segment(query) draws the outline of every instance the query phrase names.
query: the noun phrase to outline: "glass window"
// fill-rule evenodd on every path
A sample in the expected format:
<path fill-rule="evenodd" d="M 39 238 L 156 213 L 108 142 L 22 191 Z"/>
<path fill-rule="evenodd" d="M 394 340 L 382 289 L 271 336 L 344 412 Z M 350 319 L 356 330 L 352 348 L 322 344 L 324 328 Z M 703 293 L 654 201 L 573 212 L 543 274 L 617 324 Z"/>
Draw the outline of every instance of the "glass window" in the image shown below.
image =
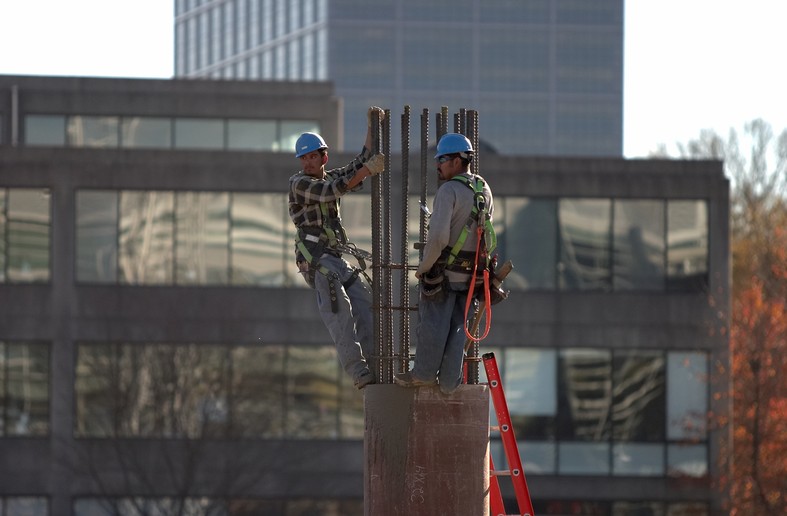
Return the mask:
<path fill-rule="evenodd" d="M 49 431 L 49 417 L 50 353 L 48 345 L 36 343 L 0 343 L 0 400 L 3 419 L 0 435 L 11 436 L 36 436 L 47 435 Z"/>
<path fill-rule="evenodd" d="M 559 474 L 566 475 L 608 475 L 610 471 L 609 459 L 610 451 L 610 445 L 606 443 L 562 442 L 559 443 L 558 462 L 558 468 Z"/>
<path fill-rule="evenodd" d="M 615 290 L 663 290 L 665 286 L 665 230 L 664 202 L 659 200 L 614 200 L 614 213 L 613 242 L 614 272 L 613 285 Z"/>
<path fill-rule="evenodd" d="M 706 444 L 698 445 L 670 444 L 667 448 L 667 475 L 674 477 L 687 477 L 702 478 L 708 476 L 708 449 Z"/>
<path fill-rule="evenodd" d="M 683 502 L 679 503 L 668 503 L 666 516 L 708 516 L 711 514 L 709 509 L 708 504 L 699 502 Z"/>
<path fill-rule="evenodd" d="M 140 497 L 132 498 L 115 498 L 77 498 L 74 503 L 74 514 L 78 516 L 131 516 L 152 515 L 161 516 L 168 515 L 217 516 L 230 514 L 226 507 L 227 502 L 222 499 L 214 499 L 205 497 L 199 498 L 144 498 Z"/>
<path fill-rule="evenodd" d="M 671 440 L 707 439 L 708 389 L 708 371 L 707 354 L 699 352 L 670 352 L 667 358 L 668 362 L 667 371 L 667 438 Z"/>
<path fill-rule="evenodd" d="M 666 370 L 664 354 L 660 351 L 637 350 L 639 351 L 615 351 L 613 361 L 613 438 L 617 441 L 647 441 L 652 442 L 665 441 L 665 381 Z"/>
<path fill-rule="evenodd" d="M 483 92 L 495 92 L 502 91 L 522 93 L 527 92 L 543 93 L 549 91 L 550 51 L 550 31 L 546 28 L 534 28 L 524 31 L 520 27 L 509 29 L 494 26 L 480 29 L 479 89 Z M 516 54 L 517 66 L 511 66 L 512 54 Z M 497 9 L 487 9 L 492 12 Z"/>
<path fill-rule="evenodd" d="M 339 55 L 342 59 L 335 59 L 331 64 L 333 68 L 332 73 L 337 85 L 355 88 L 390 88 L 396 81 L 396 67 L 391 64 L 395 62 L 395 46 L 390 43 L 395 40 L 395 32 L 393 28 L 376 25 L 374 27 L 366 26 L 353 26 L 352 30 L 342 30 L 331 32 L 330 37 L 331 52 L 335 55 Z M 363 40 L 363 44 L 357 44 Z"/>
<path fill-rule="evenodd" d="M 556 239 L 557 224 L 556 215 L 556 201 L 551 199 L 534 199 L 514 197 L 505 197 L 504 202 L 506 208 L 504 229 L 498 236 L 498 247 L 502 261 L 510 259 L 515 267 L 505 280 L 506 287 L 513 290 L 522 289 L 555 289 L 555 269 L 557 248 Z"/>
<path fill-rule="evenodd" d="M 611 516 L 636 516 L 640 515 L 655 516 L 664 516 L 664 506 L 663 502 L 647 501 L 638 501 L 634 502 L 626 501 L 618 501 L 613 502 Z"/>
<path fill-rule="evenodd" d="M 116 435 L 117 430 L 116 426 L 118 414 L 116 398 L 118 394 L 117 385 L 119 375 L 117 359 L 118 347 L 110 344 L 78 344 L 77 349 L 75 376 L 75 435 L 82 437 L 111 437 Z"/>
<path fill-rule="evenodd" d="M 471 89 L 463 80 L 456 81 L 446 80 L 446 71 L 455 70 L 466 70 L 468 66 L 467 56 L 473 56 L 472 41 L 463 30 L 441 24 L 437 25 L 405 27 L 403 31 L 403 62 L 409 64 L 404 68 L 401 79 L 403 88 L 417 90 L 423 89 L 453 91 Z M 458 6 L 453 4 L 451 9 L 439 8 L 441 18 L 451 13 L 460 14 L 463 10 Z M 381 66 L 388 66 L 385 60 L 381 60 Z M 427 48 L 433 51 L 424 52 Z"/>
<path fill-rule="evenodd" d="M 30 146 L 65 146 L 66 142 L 66 117 L 61 115 L 27 115 L 25 118 L 25 143 Z"/>
<path fill-rule="evenodd" d="M 48 500 L 43 497 L 5 497 L 5 512 L 1 511 L 3 498 L 0 498 L 0 513 L 4 516 L 49 516 Z"/>
<path fill-rule="evenodd" d="M 589 93 L 607 95 L 622 92 L 622 36 L 620 30 L 603 31 L 596 28 L 561 27 L 557 30 L 555 36 L 555 78 L 557 91 L 564 94 Z"/>
<path fill-rule="evenodd" d="M 622 136 L 621 121 L 623 116 L 621 103 L 605 95 L 575 95 L 558 96 L 556 103 L 555 127 L 556 131 L 554 150 L 551 154 L 573 156 L 603 156 L 620 155 L 622 151 Z"/>
<path fill-rule="evenodd" d="M 607 441 L 610 437 L 612 360 L 610 350 L 572 348 L 561 350 L 559 356 L 558 380 L 559 384 L 559 414 L 558 429 L 559 439 L 594 441 Z"/>
<path fill-rule="evenodd" d="M 117 279 L 118 237 L 118 193 L 114 191 L 99 191 L 79 190 L 76 199 L 77 280 L 81 282 L 115 283 Z"/>
<path fill-rule="evenodd" d="M 242 120 L 232 119 L 228 121 L 228 149 L 233 150 L 257 150 L 261 151 L 276 150 L 276 143 L 277 131 L 276 122 L 272 121 L 252 120 Z"/>
<path fill-rule="evenodd" d="M 287 351 L 287 360 L 285 366 L 287 391 L 286 398 L 287 413 L 285 435 L 291 438 L 338 438 L 338 409 L 339 395 L 338 391 L 340 370 L 334 346 L 309 347 L 301 346 L 288 346 Z"/>
<path fill-rule="evenodd" d="M 172 284 L 173 278 L 174 196 L 172 192 L 152 191 L 144 192 L 122 191 L 120 201 L 119 234 L 119 278 L 122 283 L 133 284 Z"/>
<path fill-rule="evenodd" d="M 667 242 L 667 266 L 668 288 L 672 290 L 703 290 L 708 288 L 708 219 L 707 202 L 700 200 L 690 200 L 680 201 L 668 201 Z"/>
<path fill-rule="evenodd" d="M 559 204 L 559 229 L 560 261 L 558 265 L 559 287 L 564 290 L 609 290 L 611 286 L 611 201 L 607 199 L 560 199 Z"/>
<path fill-rule="evenodd" d="M 178 192 L 176 198 L 176 247 L 175 251 L 176 261 L 176 283 L 182 285 L 228 284 L 229 270 L 229 194 L 209 192 Z"/>
<path fill-rule="evenodd" d="M 298 137 L 305 132 L 312 132 L 319 133 L 320 129 L 319 125 L 316 121 L 304 120 L 300 121 L 288 120 L 283 120 L 280 124 L 280 134 L 278 147 L 273 150 L 287 152 L 295 149 L 295 144 Z"/>
<path fill-rule="evenodd" d="M 280 286 L 285 283 L 285 266 L 294 270 L 294 247 L 286 245 L 285 240 L 288 235 L 293 235 L 294 231 L 289 229 L 292 225 L 287 217 L 286 194 L 233 193 L 231 205 L 230 247 L 231 251 L 232 285 L 271 285 Z M 299 281 L 295 286 L 306 286 L 305 282 Z M 289 241 L 295 241 L 293 236 Z"/>
<path fill-rule="evenodd" d="M 231 413 L 233 417 L 232 426 L 232 435 L 238 437 L 284 438 L 284 401 L 285 397 L 284 346 L 263 345 L 251 347 L 238 347 L 232 351 L 232 398 Z"/>
<path fill-rule="evenodd" d="M 201 119 L 195 118 L 191 119 L 181 118 L 175 118 L 175 148 L 208 149 L 220 149 L 224 148 L 224 121 L 213 119 Z"/>
<path fill-rule="evenodd" d="M 6 243 L 7 227 L 6 213 L 7 201 L 7 190 L 3 188 L 0 188 L 0 282 L 6 281 L 6 268 L 7 260 L 6 255 L 7 247 Z"/>
<path fill-rule="evenodd" d="M 630 443 L 619 443 L 613 445 L 613 474 L 624 476 L 664 476 L 664 444 Z"/>
<path fill-rule="evenodd" d="M 166 149 L 172 147 L 172 120 L 168 118 L 142 117 L 123 117 L 121 127 L 121 145 L 125 148 L 153 148 Z"/>
<path fill-rule="evenodd" d="M 529 434 L 526 441 L 518 440 L 518 448 L 520 452 L 523 468 L 527 473 L 544 474 L 555 474 L 557 466 L 556 464 L 557 454 L 557 443 L 553 442 L 549 442 L 531 441 Z M 513 425 L 518 435 L 524 435 L 514 423 Z"/>
<path fill-rule="evenodd" d="M 8 189 L 7 194 L 7 272 L 9 281 L 24 282 L 44 282 L 50 280 L 50 194 L 48 189 Z"/>
<path fill-rule="evenodd" d="M 69 145 L 76 147 L 88 147 L 111 148 L 118 147 L 119 139 L 119 121 L 118 117 L 110 116 L 72 116 L 68 118 L 67 132 Z"/>
<path fill-rule="evenodd" d="M 555 437 L 555 424 L 557 413 L 557 356 L 555 350 L 527 348 L 510 348 L 505 350 L 505 361 L 503 365 L 503 383 L 505 387 L 507 402 L 513 426 L 518 432 L 531 438 L 542 439 Z"/>

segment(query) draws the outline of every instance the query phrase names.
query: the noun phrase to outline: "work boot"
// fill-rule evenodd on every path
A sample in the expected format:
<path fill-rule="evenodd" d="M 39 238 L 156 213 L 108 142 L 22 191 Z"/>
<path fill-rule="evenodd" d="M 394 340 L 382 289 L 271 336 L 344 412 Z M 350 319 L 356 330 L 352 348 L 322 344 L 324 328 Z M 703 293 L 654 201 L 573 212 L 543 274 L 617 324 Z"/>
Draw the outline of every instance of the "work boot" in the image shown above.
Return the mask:
<path fill-rule="evenodd" d="M 354 386 L 358 389 L 362 389 L 367 385 L 375 383 L 375 379 L 374 374 L 370 371 L 366 371 L 360 375 L 356 378 L 354 382 Z"/>
<path fill-rule="evenodd" d="M 411 372 L 407 372 L 403 373 L 397 373 L 394 377 L 394 383 L 400 386 L 405 387 L 412 387 L 431 386 L 436 384 L 435 380 L 428 381 L 419 379 L 413 376 Z"/>

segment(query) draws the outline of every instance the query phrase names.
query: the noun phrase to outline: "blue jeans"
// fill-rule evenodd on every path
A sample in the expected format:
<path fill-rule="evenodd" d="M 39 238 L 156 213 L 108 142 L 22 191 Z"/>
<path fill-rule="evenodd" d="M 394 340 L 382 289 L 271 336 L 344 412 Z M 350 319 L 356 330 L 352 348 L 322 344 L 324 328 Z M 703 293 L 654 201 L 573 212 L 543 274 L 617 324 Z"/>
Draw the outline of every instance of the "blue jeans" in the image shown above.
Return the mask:
<path fill-rule="evenodd" d="M 333 313 L 328 278 L 319 272 L 315 273 L 315 284 L 319 313 L 334 342 L 340 363 L 347 374 L 355 380 L 361 375 L 370 370 L 366 358 L 373 354 L 373 323 L 371 307 L 371 292 L 360 276 L 346 289 L 342 284 L 351 277 L 353 270 L 345 260 L 325 253 L 320 259 L 320 264 L 338 275 L 340 281 L 336 281 L 337 311 Z"/>
<path fill-rule="evenodd" d="M 416 378 L 428 381 L 437 378 L 442 392 L 450 393 L 462 383 L 463 375 L 464 346 L 466 341 L 465 329 L 465 306 L 468 292 L 464 285 L 456 286 L 459 290 L 449 289 L 440 301 L 425 300 L 423 295 L 419 303 L 419 320 L 415 329 L 416 345 L 416 353 L 412 374 Z M 471 305 L 471 313 L 473 313 L 475 301 Z"/>

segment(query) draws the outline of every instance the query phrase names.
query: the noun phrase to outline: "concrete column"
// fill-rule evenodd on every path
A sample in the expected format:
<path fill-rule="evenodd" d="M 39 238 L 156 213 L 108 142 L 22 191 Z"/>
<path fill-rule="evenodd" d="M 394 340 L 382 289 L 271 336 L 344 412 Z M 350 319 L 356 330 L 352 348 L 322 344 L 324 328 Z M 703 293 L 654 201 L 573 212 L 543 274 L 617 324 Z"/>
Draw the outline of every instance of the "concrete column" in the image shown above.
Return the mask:
<path fill-rule="evenodd" d="M 443 514 L 455 516 L 489 516 L 489 394 L 487 385 L 462 385 L 451 395 L 443 395 L 437 387 L 403 388 L 393 384 L 370 385 L 364 389 L 365 419 L 365 438 L 364 507 L 366 516 L 433 516 Z"/>

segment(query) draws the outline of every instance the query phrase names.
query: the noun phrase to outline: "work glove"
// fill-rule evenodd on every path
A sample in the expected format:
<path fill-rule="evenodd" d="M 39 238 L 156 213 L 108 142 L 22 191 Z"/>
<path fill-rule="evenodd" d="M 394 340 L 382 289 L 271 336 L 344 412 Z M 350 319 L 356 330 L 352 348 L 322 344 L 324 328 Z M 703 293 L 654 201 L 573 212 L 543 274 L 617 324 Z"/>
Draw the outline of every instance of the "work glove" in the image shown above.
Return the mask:
<path fill-rule="evenodd" d="M 369 158 L 364 164 L 370 172 L 370 176 L 375 176 L 379 174 L 385 170 L 385 155 L 381 153 L 378 153 Z"/>
<path fill-rule="evenodd" d="M 383 109 L 379 107 L 375 106 L 370 106 L 367 112 L 367 123 L 368 127 L 371 127 L 372 121 L 372 115 L 375 110 L 378 114 L 378 121 L 381 122 L 385 119 L 385 113 Z"/>

